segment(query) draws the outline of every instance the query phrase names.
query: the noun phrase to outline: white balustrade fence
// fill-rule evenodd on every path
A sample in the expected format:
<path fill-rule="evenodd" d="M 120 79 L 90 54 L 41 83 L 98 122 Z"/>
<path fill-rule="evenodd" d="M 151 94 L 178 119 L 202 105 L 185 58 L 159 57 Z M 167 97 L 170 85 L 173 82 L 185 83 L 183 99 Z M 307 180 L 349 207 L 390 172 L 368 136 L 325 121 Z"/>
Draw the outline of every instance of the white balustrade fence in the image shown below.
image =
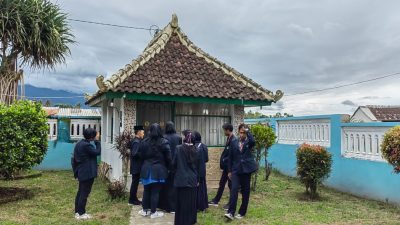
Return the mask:
<path fill-rule="evenodd" d="M 302 120 L 287 120 L 277 121 L 278 124 L 277 129 L 278 143 L 283 144 L 301 144 L 305 143 L 318 145 L 326 147 L 330 147 L 330 143 L 331 139 L 330 134 L 330 127 L 331 127 L 329 119 L 306 119 Z"/>
<path fill-rule="evenodd" d="M 100 120 L 91 120 L 75 119 L 71 119 L 70 128 L 70 136 L 72 140 L 82 139 L 83 137 L 83 130 L 90 127 L 95 129 L 98 131 L 100 131 L 101 127 L 100 126 Z"/>
<path fill-rule="evenodd" d="M 342 147 L 341 152 L 344 157 L 352 158 L 356 158 L 377 161 L 385 161 L 382 157 L 380 148 L 385 132 L 392 127 L 385 127 L 373 126 L 369 127 L 363 126 L 342 126 Z"/>
<path fill-rule="evenodd" d="M 57 138 L 57 119 L 48 119 L 47 123 L 48 127 L 48 140 L 56 140 Z"/>

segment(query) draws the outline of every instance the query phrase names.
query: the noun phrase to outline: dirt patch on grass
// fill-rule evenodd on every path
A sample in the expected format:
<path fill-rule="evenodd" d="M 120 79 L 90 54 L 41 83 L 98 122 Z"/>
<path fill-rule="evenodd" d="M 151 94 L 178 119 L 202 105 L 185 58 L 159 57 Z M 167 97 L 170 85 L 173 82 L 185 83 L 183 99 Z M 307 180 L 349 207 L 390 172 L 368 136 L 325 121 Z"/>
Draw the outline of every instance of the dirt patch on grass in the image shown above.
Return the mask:
<path fill-rule="evenodd" d="M 2 204 L 6 204 L 6 203 L 18 201 L 20 200 L 31 199 L 34 197 L 34 193 L 32 190 L 24 188 L 14 187 L 0 187 L 0 205 Z"/>

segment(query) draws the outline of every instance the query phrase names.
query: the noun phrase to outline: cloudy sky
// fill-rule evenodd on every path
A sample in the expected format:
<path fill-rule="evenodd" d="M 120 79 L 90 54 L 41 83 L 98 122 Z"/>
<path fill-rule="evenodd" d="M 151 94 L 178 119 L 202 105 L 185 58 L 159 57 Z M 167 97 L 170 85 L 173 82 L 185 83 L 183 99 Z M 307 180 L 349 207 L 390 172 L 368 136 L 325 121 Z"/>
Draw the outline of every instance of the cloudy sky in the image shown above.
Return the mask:
<path fill-rule="evenodd" d="M 170 21 L 172 12 L 178 13 L 180 27 L 197 46 L 261 84 L 271 91 L 282 90 L 286 95 L 279 103 L 262 109 L 263 113 L 270 114 L 280 111 L 296 115 L 328 114 L 337 113 L 352 113 L 358 105 L 376 104 L 381 105 L 400 105 L 400 75 L 352 86 L 307 94 L 298 93 L 344 85 L 400 72 L 400 1 L 394 0 L 376 1 L 360 0 L 321 0 L 317 1 L 295 0 L 218 0 L 212 1 L 186 0 L 176 1 L 154 0 L 149 1 L 59 0 L 57 2 L 71 18 L 131 26 L 148 27 L 154 24 L 162 28 Z M 70 25 L 76 38 L 77 43 L 71 46 L 71 56 L 67 58 L 66 65 L 58 66 L 55 71 L 26 71 L 26 82 L 35 86 L 66 90 L 80 93 L 96 91 L 95 77 L 100 74 L 110 76 L 140 54 L 151 38 L 149 31 L 117 28 L 75 22 L 71 21 Z"/>

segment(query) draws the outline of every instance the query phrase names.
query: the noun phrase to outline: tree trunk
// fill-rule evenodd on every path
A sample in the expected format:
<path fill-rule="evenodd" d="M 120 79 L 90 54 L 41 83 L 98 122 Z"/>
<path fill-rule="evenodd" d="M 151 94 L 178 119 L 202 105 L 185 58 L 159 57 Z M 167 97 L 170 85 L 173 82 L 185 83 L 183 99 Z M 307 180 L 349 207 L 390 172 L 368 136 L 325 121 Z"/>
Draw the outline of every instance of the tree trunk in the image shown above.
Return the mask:
<path fill-rule="evenodd" d="M 12 104 L 16 99 L 17 101 L 18 93 L 18 86 L 19 82 L 23 80 L 23 74 L 22 70 L 21 70 L 17 72 L 7 70 L 0 73 L 0 103 L 6 104 L 7 105 Z"/>

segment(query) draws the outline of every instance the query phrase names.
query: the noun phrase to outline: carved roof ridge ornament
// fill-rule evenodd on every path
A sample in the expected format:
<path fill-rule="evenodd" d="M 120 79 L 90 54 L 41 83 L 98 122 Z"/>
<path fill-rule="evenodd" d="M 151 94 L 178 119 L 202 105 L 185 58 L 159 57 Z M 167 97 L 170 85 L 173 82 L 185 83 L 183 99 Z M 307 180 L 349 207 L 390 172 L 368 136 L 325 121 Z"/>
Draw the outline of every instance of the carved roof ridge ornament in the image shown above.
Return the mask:
<path fill-rule="evenodd" d="M 263 87 L 233 68 L 213 57 L 195 45 L 179 27 L 177 15 L 174 13 L 170 22 L 160 32 L 156 33 L 154 37 L 140 55 L 129 64 L 111 76 L 108 80 L 104 81 L 104 76 L 100 75 L 97 77 L 96 82 L 99 90 L 93 97 L 100 93 L 105 92 L 115 87 L 121 83 L 142 65 L 152 58 L 162 50 L 171 37 L 173 33 L 177 34 L 182 44 L 186 46 L 188 50 L 196 54 L 196 56 L 204 58 L 207 62 L 212 64 L 218 69 L 222 69 L 226 74 L 231 76 L 236 80 L 240 81 L 245 85 L 255 90 L 256 92 L 261 91 L 265 98 L 271 101 L 276 102 L 282 98 L 284 94 L 281 90 L 277 90 L 275 94 L 271 91 L 264 88 Z"/>

